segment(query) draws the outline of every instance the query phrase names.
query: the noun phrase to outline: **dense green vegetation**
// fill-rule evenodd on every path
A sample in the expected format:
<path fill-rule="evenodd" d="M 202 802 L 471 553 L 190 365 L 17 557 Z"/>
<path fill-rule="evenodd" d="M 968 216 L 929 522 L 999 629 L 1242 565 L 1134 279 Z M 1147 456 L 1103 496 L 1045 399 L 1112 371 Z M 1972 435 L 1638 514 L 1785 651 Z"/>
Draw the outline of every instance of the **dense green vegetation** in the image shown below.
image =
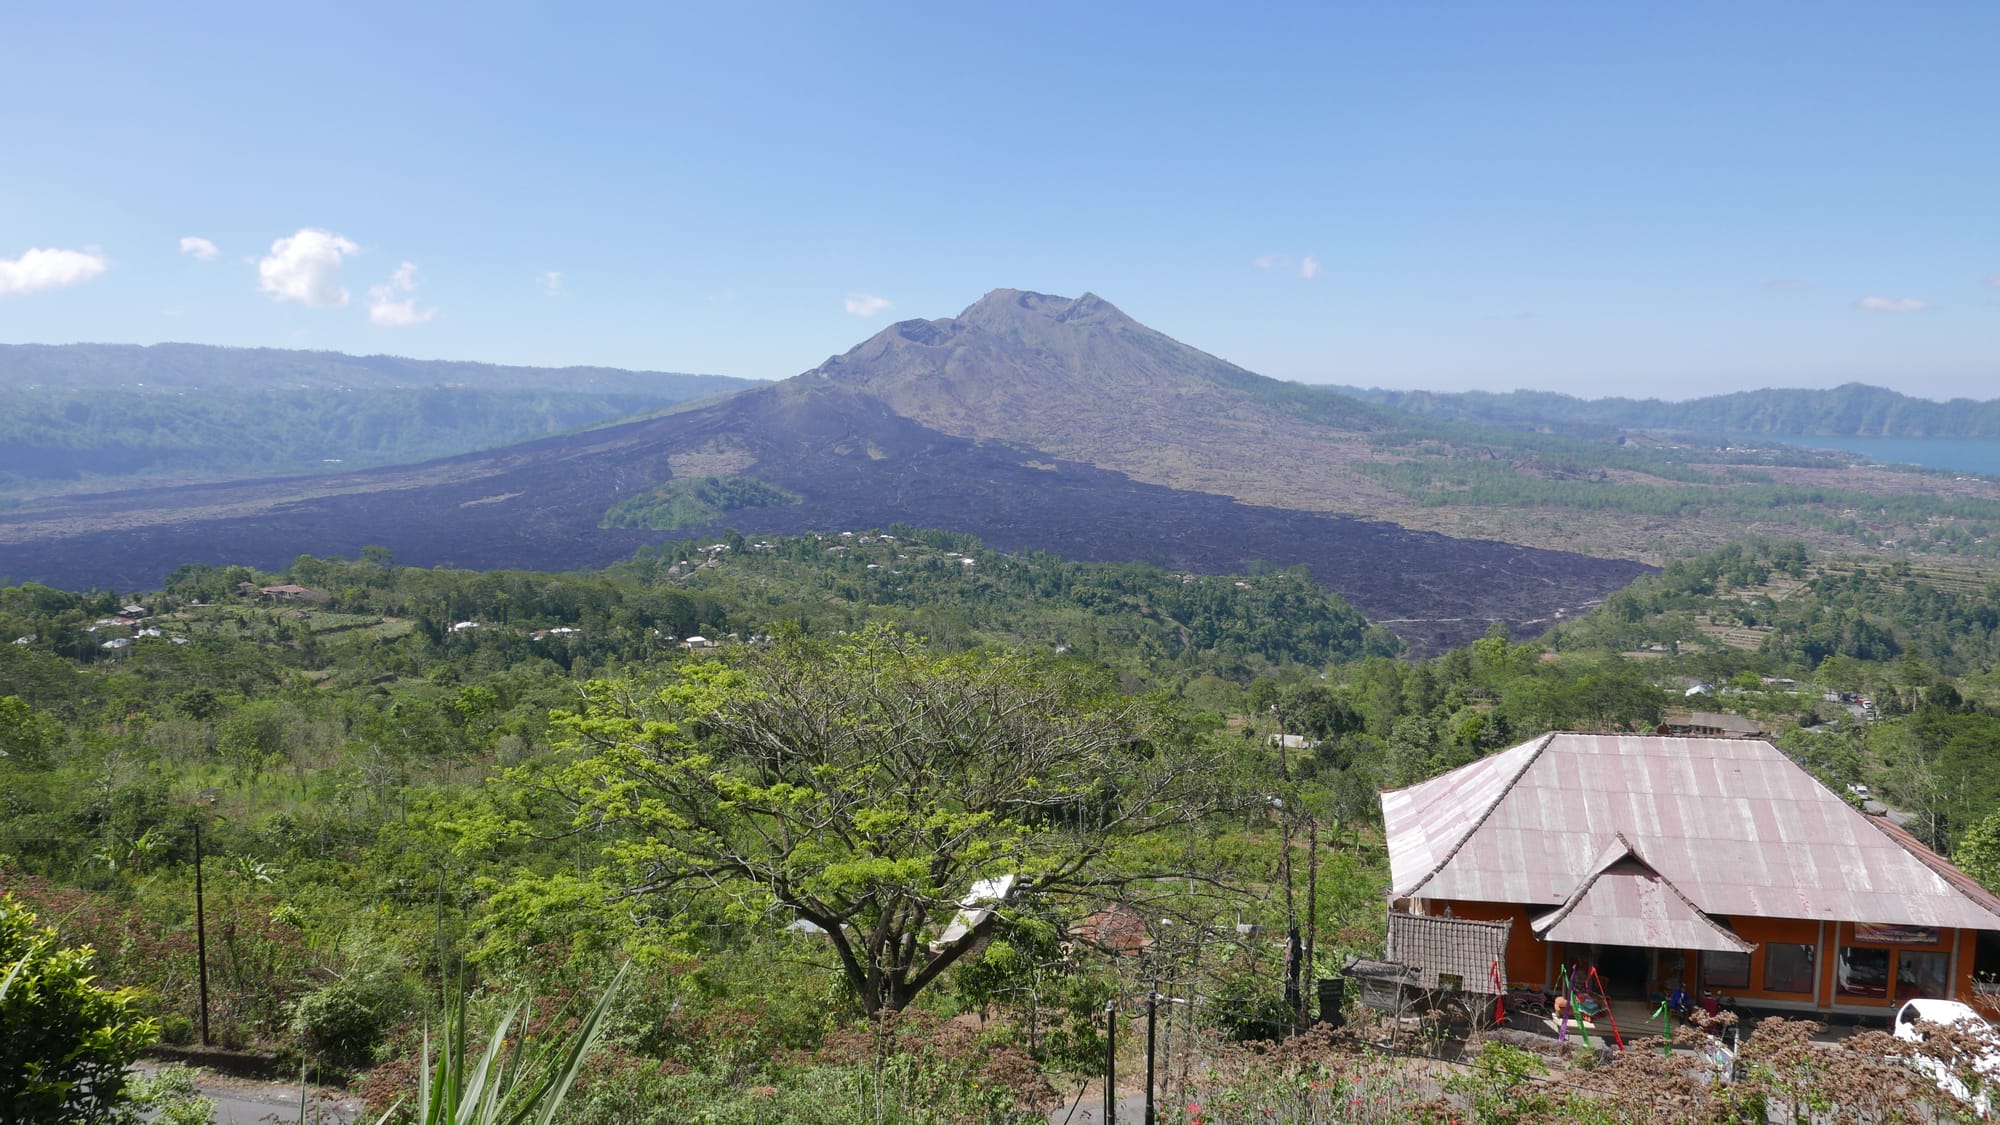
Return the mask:
<path fill-rule="evenodd" d="M 676 530 L 707 526 L 732 511 L 798 503 L 801 497 L 750 476 L 711 477 L 673 480 L 641 495 L 620 501 L 607 511 L 601 527 Z"/>
<path fill-rule="evenodd" d="M 756 971 L 723 950 L 794 939 L 721 903 L 618 904 L 614 837 L 567 828 L 570 813 L 547 802 L 572 731 L 563 715 L 587 715 L 626 688 L 584 688 L 595 677 L 637 684 L 712 661 L 677 640 L 701 632 L 720 638 L 730 667 L 773 644 L 752 639 L 777 630 L 807 644 L 873 623 L 949 625 L 944 652 L 984 650 L 1021 632 L 1063 638 L 1048 681 L 1114 698 L 1124 686 L 1169 690 L 1188 675 L 1225 686 L 1306 653 L 1315 665 L 1361 649 L 1363 622 L 1297 572 L 1224 578 L 996 555 L 961 537 L 904 529 L 884 535 L 670 545 L 603 574 L 468 573 L 395 567 L 380 551 L 359 560 L 300 559 L 283 575 L 189 566 L 145 602 L 144 635 L 113 649 L 136 628 L 113 620 L 129 598 L 28 586 L 0 591 L 0 634 L 31 641 L 0 645 L 0 769 L 5 881 L 105 948 L 107 976 L 146 986 L 170 1039 L 192 1034 L 190 881 L 196 823 L 205 824 L 211 924 L 230 936 L 211 949 L 218 1033 L 230 1040 L 289 1043 L 331 1066 L 359 1066 L 426 1009 L 424 979 L 466 963 L 500 983 L 565 990 L 619 950 L 648 964 L 648 994 L 693 1004 L 674 1026 L 708 1047 L 752 1030 L 733 1023 L 731 995 L 762 1012 L 767 988 L 796 988 L 805 977 Z M 826 977 L 805 990 L 813 1001 L 757 1031 L 815 1043 L 855 1001 Z M 1048 935 L 1064 925 L 1054 899 L 1020 918 L 1022 948 L 1055 957 Z M 1193 827 L 1234 855 L 1268 850 L 1269 836 L 1228 821 Z M 1174 720 L 1187 745 L 1255 749 L 1212 718 Z M 998 958 L 939 995 L 1012 996 Z M 1349 901 L 1369 916 L 1368 859 L 1358 855 Z M 290 601 L 258 591 L 284 578 L 325 599 Z M 1099 985 L 1046 986 L 1088 1007 Z M 1037 1050 L 1088 1050 L 1073 1028 Z M 1228 770 L 1201 775 L 1217 794 L 1231 793 Z M 1111 658 L 1116 670 L 1082 659 L 1093 651 Z M 880 600 L 842 596 L 854 583 Z"/>
<path fill-rule="evenodd" d="M 1235 577 L 1168 572 L 1147 564 L 1074 563 L 1042 552 L 1007 555 L 985 549 L 971 536 L 896 526 L 885 532 L 747 540 L 733 534 L 711 541 L 679 541 L 648 549 L 606 572 L 731 601 L 759 620 L 793 622 L 808 631 L 851 630 L 882 620 L 950 644 L 997 643 L 1063 650 L 1119 670 L 1130 686 L 1155 685 L 1206 670 L 1239 681 L 1284 663 L 1316 665 L 1367 653 L 1394 654 L 1401 645 L 1388 631 L 1368 625 L 1345 601 L 1316 584 L 1302 567 Z"/>
<path fill-rule="evenodd" d="M 38 925 L 36 917 L 0 891 L 0 1122 L 85 1123 L 109 1119 L 121 1104 L 127 1069 L 156 1034 L 153 1023 L 136 1013 L 138 996 L 131 989 L 105 990 L 91 984 L 91 950 L 60 945 L 55 931 Z"/>
<path fill-rule="evenodd" d="M 200 826 L 215 1034 L 403 1089 L 447 983 L 464 979 L 487 1006 L 523 994 L 582 1005 L 628 973 L 563 1119 L 623 1122 L 635 1112 L 723 1121 L 877 1120 L 856 1106 L 928 1106 L 911 1120 L 979 1120 L 1048 1096 L 1051 1081 L 1095 1068 L 1105 1002 L 1140 995 L 1161 972 L 1202 1004 L 1187 1017 L 1220 1036 L 1269 1036 L 1287 1025 L 1282 939 L 1288 916 L 1301 918 L 1316 972 L 1379 946 L 1385 873 L 1376 794 L 1553 729 L 1648 729 L 1678 706 L 1749 714 L 1830 783 L 1863 782 L 1917 816 L 1916 829 L 1976 861 L 2000 830 L 2000 735 L 1999 589 L 1977 574 L 1827 558 L 1793 542 L 1754 540 L 1678 561 L 1537 642 L 1495 631 L 1467 648 L 1412 662 L 1300 571 L 1220 577 L 995 553 L 962 536 L 901 527 L 842 535 L 670 542 L 600 573 L 480 573 L 400 567 L 378 550 L 355 560 L 300 558 L 284 574 L 189 566 L 146 595 L 0 589 L 0 883 L 73 942 L 96 944 L 103 982 L 131 988 L 169 1041 L 195 1035 L 192 881 Z M 1018 884 L 973 942 L 942 937 L 975 883 L 1010 873 Z M 1124 957 L 1115 941 L 1117 909 L 1142 922 L 1150 953 Z"/>

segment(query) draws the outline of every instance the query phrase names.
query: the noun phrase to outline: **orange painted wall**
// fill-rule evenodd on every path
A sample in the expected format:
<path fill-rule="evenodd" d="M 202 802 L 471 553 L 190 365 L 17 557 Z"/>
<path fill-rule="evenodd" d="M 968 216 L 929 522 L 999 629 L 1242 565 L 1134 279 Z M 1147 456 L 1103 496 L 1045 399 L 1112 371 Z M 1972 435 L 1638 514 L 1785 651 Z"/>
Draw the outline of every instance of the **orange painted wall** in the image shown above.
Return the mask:
<path fill-rule="evenodd" d="M 1962 941 L 1968 938 L 1977 941 L 1973 934 L 1947 928 L 1942 930 L 1938 942 L 1927 944 L 1905 944 L 1889 945 L 1856 942 L 1854 923 L 1843 922 L 1836 925 L 1828 924 L 1828 946 L 1824 964 L 1821 969 L 1823 995 L 1827 1003 L 1888 1008 L 1894 1006 L 1894 985 L 1897 969 L 1893 951 L 1949 953 Z M 1882 997 L 1863 997 L 1838 994 L 1835 990 L 1834 974 L 1838 956 L 1838 949 L 1841 945 L 1872 949 L 1884 949 L 1892 951 L 1890 975 L 1890 995 Z M 1955 999 L 1970 996 L 1970 951 L 1960 954 L 1955 976 L 1948 982 Z"/>
<path fill-rule="evenodd" d="M 1453 915 L 1460 918 L 1483 921 L 1508 920 L 1514 923 L 1507 944 L 1506 973 L 1510 984 L 1543 985 L 1547 964 L 1545 948 L 1532 932 L 1525 907 L 1517 904 L 1453 902 L 1448 904 Z M 1446 903 L 1429 904 L 1433 912 L 1443 914 Z"/>
<path fill-rule="evenodd" d="M 1795 1003 L 1818 1003 L 1816 993 L 1771 991 L 1765 988 L 1765 958 L 1768 946 L 1775 943 L 1798 944 L 1816 947 L 1814 967 L 1817 976 L 1823 983 L 1833 956 L 1830 951 L 1817 948 L 1820 940 L 1820 924 L 1812 921 L 1750 917 L 1733 917 L 1729 919 L 1731 929 L 1742 939 L 1756 944 L 1758 948 L 1752 952 L 1748 987 L 1717 989 L 1717 993 L 1752 1001 L 1765 1000 Z M 1691 965 L 1688 986 L 1691 990 L 1699 984 Z"/>
<path fill-rule="evenodd" d="M 1894 998 L 1836 995 L 1835 976 L 1840 946 L 1891 949 L 1891 982 L 1895 979 L 1894 951 L 1957 953 L 1949 981 L 1951 998 L 1985 1006 L 2000 1020 L 2000 996 L 1975 998 L 1972 982 L 1977 939 L 1976 932 L 1946 929 L 1934 944 L 1884 945 L 1856 942 L 1854 923 L 1825 922 L 1823 944 L 1821 923 L 1813 921 L 1732 916 L 1728 921 L 1735 934 L 1758 947 L 1751 955 L 1749 987 L 1718 989 L 1719 993 L 1751 1003 L 1782 1002 L 1829 1007 L 1833 1005 L 1891 1008 Z M 1509 984 L 1548 987 L 1548 949 L 1531 930 L 1527 908 L 1519 904 L 1427 901 L 1427 912 L 1478 920 L 1507 920 L 1511 922 L 1506 968 Z M 1776 943 L 1795 943 L 1816 947 L 1816 990 L 1813 994 L 1771 991 L 1764 988 L 1766 947 Z M 1683 984 L 1691 993 L 1699 989 L 1698 954 L 1686 956 Z"/>
<path fill-rule="evenodd" d="M 1956 965 L 1952 980 L 1953 998 L 1989 1013 L 1989 1020 L 1993 1009 L 1992 997 L 1975 993 L 1973 986 L 1973 976 L 1977 951 L 1977 931 L 1961 930 L 1957 932 L 1956 953 Z"/>

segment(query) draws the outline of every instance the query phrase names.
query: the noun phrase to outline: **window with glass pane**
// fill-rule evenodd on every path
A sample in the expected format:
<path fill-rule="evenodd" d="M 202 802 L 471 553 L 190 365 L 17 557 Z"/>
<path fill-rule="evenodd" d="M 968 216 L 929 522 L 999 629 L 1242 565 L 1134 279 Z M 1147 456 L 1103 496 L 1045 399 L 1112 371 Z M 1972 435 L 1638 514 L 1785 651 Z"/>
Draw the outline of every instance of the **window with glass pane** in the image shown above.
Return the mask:
<path fill-rule="evenodd" d="M 1879 998 L 1888 996 L 1890 954 L 1888 950 L 1856 947 L 1841 947 L 1838 954 L 1836 978 L 1837 993 L 1842 996 Z"/>
<path fill-rule="evenodd" d="M 1809 994 L 1815 992 L 1815 946 L 1807 944 L 1772 943 L 1765 946 L 1763 987 L 1766 991 Z"/>
<path fill-rule="evenodd" d="M 1904 951 L 1898 953 L 1897 966 L 1897 997 L 1898 1001 L 1919 998 L 1943 999 L 1948 995 L 1949 957 L 1944 953 L 1924 953 Z"/>
<path fill-rule="evenodd" d="M 1710 951 L 1701 953 L 1701 980 L 1704 987 L 1731 988 L 1744 988 L 1749 986 L 1751 958 L 1749 953 L 1721 952 Z"/>

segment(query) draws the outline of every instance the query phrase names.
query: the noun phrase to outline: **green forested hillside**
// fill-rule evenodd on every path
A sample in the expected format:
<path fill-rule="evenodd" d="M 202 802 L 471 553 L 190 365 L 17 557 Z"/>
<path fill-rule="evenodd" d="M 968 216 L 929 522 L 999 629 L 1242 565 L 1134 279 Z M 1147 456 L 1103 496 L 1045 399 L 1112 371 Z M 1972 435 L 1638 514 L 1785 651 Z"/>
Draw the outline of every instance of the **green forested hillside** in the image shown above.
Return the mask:
<path fill-rule="evenodd" d="M 1428 661 L 1394 660 L 1375 631 L 1296 571 L 1216 577 L 995 553 L 962 536 L 901 527 L 841 535 L 671 542 L 599 573 L 470 572 L 399 567 L 378 549 L 357 560 L 300 558 L 283 573 L 184 566 L 163 591 L 71 593 L 33 585 L 0 590 L 0 886 L 74 942 L 93 942 L 106 983 L 135 985 L 171 1040 L 194 1036 L 194 829 L 200 829 L 216 1036 L 369 1078 L 375 1097 L 400 1091 L 442 983 L 461 979 L 482 996 L 587 997 L 627 961 L 633 976 L 568 1121 L 610 1124 L 634 1113 L 735 1122 L 842 1120 L 855 1096 L 932 1109 L 935 1121 L 976 1120 L 1039 1103 L 1098 1064 L 1103 1005 L 1141 996 L 1159 971 L 1191 1002 L 1175 1032 L 1261 1038 L 1288 1025 L 1280 934 L 1297 917 L 1322 975 L 1351 953 L 1379 953 L 1385 880 L 1376 795 L 1553 729 L 1649 729 L 1680 707 L 1749 715 L 1831 784 L 1866 782 L 1974 868 L 2000 829 L 2000 679 L 1993 674 L 2000 591 L 1982 574 L 1828 558 L 1794 542 L 1751 540 L 1676 562 L 1539 641 L 1516 643 L 1500 632 Z M 979 945 L 924 973 L 965 886 L 1003 872 L 1027 880 Z M 1127 959 L 1087 941 L 1114 906 L 1150 921 L 1154 953 Z M 899 1007 L 901 1034 L 883 1039 L 862 1013 Z"/>
<path fill-rule="evenodd" d="M 1197 578 L 1148 568 L 1001 557 L 962 537 L 901 528 L 885 534 L 676 543 L 604 573 L 476 573 L 399 568 L 377 551 L 360 560 L 300 559 L 283 574 L 184 566 L 162 592 L 74 594 L 31 585 L 0 591 L 0 642 L 0 883 L 75 940 L 95 941 L 106 980 L 142 986 L 172 1039 L 194 1034 L 191 892 L 195 823 L 203 825 L 215 1023 L 225 1041 L 299 1050 L 322 1064 L 353 1070 L 408 1050 L 444 974 L 557 995 L 631 957 L 645 984 L 626 1011 L 615 1066 L 647 1070 L 646 1099 L 689 1108 L 742 1097 L 746 1079 L 800 1086 L 853 1077 L 841 1038 L 859 1009 L 824 947 L 799 939 L 756 888 L 737 884 L 619 903 L 638 836 L 612 809 L 587 833 L 574 830 L 595 749 L 625 712 L 675 684 L 706 685 L 675 707 L 735 699 L 735 672 L 846 668 L 815 690 L 915 691 L 922 681 L 982 713 L 1020 690 L 1113 733 L 1103 774 L 1075 777 L 1076 801 L 1186 759 L 1160 778 L 1181 794 L 1157 827 L 1098 835 L 1094 862 L 1112 872 L 1186 866 L 1186 840 L 1206 839 L 1201 885 L 1267 882 L 1278 828 L 1235 813 L 1271 758 L 1215 711 L 1257 673 L 1323 665 L 1361 651 L 1365 623 L 1300 573 Z M 959 1010 L 1039 1008 L 1035 1035 L 978 1049 L 1026 1069 L 996 1087 L 987 1069 L 937 1074 L 942 1097 L 1015 1099 L 1039 1066 L 1079 1066 L 1097 1046 L 1088 1015 L 1120 984 L 1116 959 L 1062 965 L 1061 929 L 1104 902 L 1064 871 L 1079 851 L 1050 837 L 1034 853 L 1050 889 L 1014 904 L 996 942 L 921 993 L 917 1022 Z M 1360 847 L 1323 863 L 1320 906 L 1330 956 L 1374 931 L 1376 851 Z M 1271 903 L 1160 887 L 1142 898 L 1178 917 L 1265 915 Z M 1269 951 L 1247 951 L 1212 968 L 1260 979 L 1272 969 Z M 1025 774 L 1033 808 L 1056 795 L 1051 773 Z M 1180 685 L 1199 681 L 1207 704 L 1177 702 Z M 877 645 L 845 667 L 835 657 L 851 644 Z M 933 633 L 932 645 L 899 638 L 895 627 Z M 1056 748 L 1079 736 L 1056 715 Z M 321 1015 L 348 1020 L 334 1037 Z M 1052 831 L 1039 813 L 1022 830 Z"/>

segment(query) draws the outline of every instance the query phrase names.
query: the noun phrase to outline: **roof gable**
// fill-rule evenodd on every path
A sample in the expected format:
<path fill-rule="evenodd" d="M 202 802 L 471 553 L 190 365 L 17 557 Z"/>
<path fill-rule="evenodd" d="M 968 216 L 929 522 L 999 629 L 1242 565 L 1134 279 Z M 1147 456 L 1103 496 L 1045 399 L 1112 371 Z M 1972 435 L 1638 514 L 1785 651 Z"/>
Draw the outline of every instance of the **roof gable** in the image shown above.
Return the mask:
<path fill-rule="evenodd" d="M 2000 918 L 1868 822 L 1867 818 L 1763 740 L 1557 733 L 1382 797 L 1395 896 L 1553 906 L 1565 904 L 1597 866 L 1608 845 L 1620 836 L 1705 914 L 1842 920 L 2000 930 Z"/>
<path fill-rule="evenodd" d="M 1749 952 L 1754 948 L 1707 917 L 1688 897 L 1647 863 L 1621 833 L 1606 848 L 1592 870 L 1562 907 L 1533 922 L 1531 928 L 1542 937 L 1571 943 L 1625 945 L 1654 948 L 1710 950 L 1720 952 Z"/>

